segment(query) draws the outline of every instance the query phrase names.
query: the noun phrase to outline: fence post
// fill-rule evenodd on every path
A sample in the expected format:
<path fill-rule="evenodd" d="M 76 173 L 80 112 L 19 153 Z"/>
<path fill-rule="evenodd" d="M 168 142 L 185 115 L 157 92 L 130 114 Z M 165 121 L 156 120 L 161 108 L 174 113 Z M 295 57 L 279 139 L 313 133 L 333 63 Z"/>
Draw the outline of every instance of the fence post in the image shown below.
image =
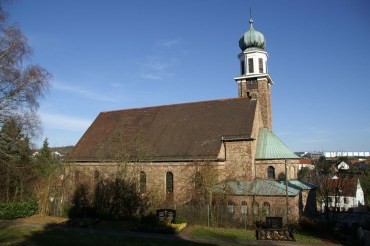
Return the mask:
<path fill-rule="evenodd" d="M 207 208 L 207 222 L 209 228 L 210 225 L 210 206 L 208 203 Z"/>
<path fill-rule="evenodd" d="M 245 231 L 247 228 L 246 215 L 246 213 L 242 213 L 244 214 L 244 221 Z"/>

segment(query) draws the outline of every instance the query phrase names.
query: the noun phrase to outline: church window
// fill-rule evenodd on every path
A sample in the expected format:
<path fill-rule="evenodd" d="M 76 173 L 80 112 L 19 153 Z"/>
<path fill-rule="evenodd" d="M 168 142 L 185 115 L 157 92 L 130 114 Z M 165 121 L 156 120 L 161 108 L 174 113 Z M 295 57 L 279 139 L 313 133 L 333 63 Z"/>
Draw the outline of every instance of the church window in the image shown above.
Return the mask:
<path fill-rule="evenodd" d="M 140 174 L 140 179 L 139 181 L 140 185 L 139 187 L 140 193 L 145 193 L 146 191 L 146 176 L 145 172 L 141 171 Z"/>
<path fill-rule="evenodd" d="M 202 188 L 203 184 L 203 178 L 201 174 L 199 173 L 201 172 L 196 172 L 195 177 L 195 186 L 196 190 L 198 190 Z"/>
<path fill-rule="evenodd" d="M 227 209 L 228 213 L 234 213 L 234 204 L 232 202 L 228 202 Z"/>
<path fill-rule="evenodd" d="M 248 58 L 248 72 L 250 73 L 254 73 L 254 69 L 253 58 Z"/>
<path fill-rule="evenodd" d="M 264 202 L 263 207 L 263 214 L 266 215 L 270 215 L 270 204 L 268 202 Z"/>
<path fill-rule="evenodd" d="M 241 208 L 241 213 L 244 214 L 248 214 L 248 209 L 247 202 L 246 201 L 242 201 Z"/>
<path fill-rule="evenodd" d="M 267 170 L 267 173 L 268 179 L 275 179 L 275 168 L 271 166 L 269 166 Z"/>
<path fill-rule="evenodd" d="M 94 175 L 94 181 L 97 182 L 99 181 L 99 177 L 100 175 L 99 171 L 95 170 Z"/>
<path fill-rule="evenodd" d="M 259 73 L 263 73 L 263 59 L 261 58 L 258 59 L 259 63 Z"/>
<path fill-rule="evenodd" d="M 75 171 L 74 175 L 75 181 L 74 179 L 76 185 L 77 184 L 79 183 L 80 175 L 80 171 L 76 170 L 78 171 Z"/>
<path fill-rule="evenodd" d="M 173 191 L 173 176 L 172 172 L 167 172 L 166 175 L 166 193 L 171 193 L 172 195 Z"/>
<path fill-rule="evenodd" d="M 245 60 L 241 61 L 241 75 L 244 75 L 245 73 L 245 61 L 243 61 Z"/>

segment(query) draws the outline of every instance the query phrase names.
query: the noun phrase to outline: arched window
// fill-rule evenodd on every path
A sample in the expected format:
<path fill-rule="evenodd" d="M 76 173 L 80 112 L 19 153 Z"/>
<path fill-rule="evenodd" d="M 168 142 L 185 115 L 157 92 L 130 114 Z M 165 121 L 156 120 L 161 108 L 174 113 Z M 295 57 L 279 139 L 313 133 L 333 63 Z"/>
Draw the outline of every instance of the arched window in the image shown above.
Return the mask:
<path fill-rule="evenodd" d="M 166 192 L 167 194 L 170 193 L 172 194 L 173 192 L 173 176 L 172 172 L 167 172 L 166 175 Z"/>
<path fill-rule="evenodd" d="M 248 214 L 248 209 L 247 202 L 246 201 L 242 201 L 241 206 L 241 213 L 244 214 Z"/>
<path fill-rule="evenodd" d="M 295 168 L 296 167 L 292 166 L 290 168 L 290 179 L 295 179 L 296 177 L 295 172 Z"/>
<path fill-rule="evenodd" d="M 270 204 L 268 202 L 264 202 L 263 207 L 263 215 L 270 215 Z"/>
<path fill-rule="evenodd" d="M 146 176 L 145 172 L 141 171 L 140 174 L 140 178 L 139 182 L 140 184 L 139 189 L 140 193 L 145 193 L 146 191 Z"/>
<path fill-rule="evenodd" d="M 94 175 L 94 182 L 98 182 L 99 181 L 99 177 L 100 175 L 99 171 L 95 170 Z"/>
<path fill-rule="evenodd" d="M 75 184 L 79 184 L 80 176 L 80 171 L 78 170 L 76 170 L 74 174 Z"/>
<path fill-rule="evenodd" d="M 275 168 L 271 166 L 270 165 L 267 169 L 267 175 L 268 179 L 275 179 Z"/>
<path fill-rule="evenodd" d="M 201 174 L 199 173 L 201 172 L 196 172 L 195 177 L 195 189 L 198 190 L 202 188 L 203 184 L 203 178 Z"/>
<path fill-rule="evenodd" d="M 234 213 L 234 203 L 230 201 L 228 201 L 227 208 L 228 213 Z"/>
<path fill-rule="evenodd" d="M 253 213 L 254 215 L 258 215 L 259 213 L 259 204 L 256 202 L 254 202 L 253 205 Z"/>

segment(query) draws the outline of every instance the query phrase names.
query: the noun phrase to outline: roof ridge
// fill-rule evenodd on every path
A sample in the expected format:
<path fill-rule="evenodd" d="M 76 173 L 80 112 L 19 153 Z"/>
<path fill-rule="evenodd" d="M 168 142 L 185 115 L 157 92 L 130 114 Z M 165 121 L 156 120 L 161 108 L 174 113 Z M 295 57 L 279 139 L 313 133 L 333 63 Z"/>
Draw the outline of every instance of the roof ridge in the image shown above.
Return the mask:
<path fill-rule="evenodd" d="M 214 102 L 234 101 L 241 100 L 247 100 L 251 101 L 249 98 L 245 97 L 236 97 L 234 98 L 226 98 L 220 99 L 206 100 L 200 101 L 188 102 L 169 104 L 158 105 L 152 106 L 148 106 L 133 108 L 121 109 L 105 111 L 101 111 L 100 113 L 108 113 L 124 111 L 137 110 L 147 109 L 156 108 L 166 107 L 184 105 L 188 105 L 201 103 Z"/>

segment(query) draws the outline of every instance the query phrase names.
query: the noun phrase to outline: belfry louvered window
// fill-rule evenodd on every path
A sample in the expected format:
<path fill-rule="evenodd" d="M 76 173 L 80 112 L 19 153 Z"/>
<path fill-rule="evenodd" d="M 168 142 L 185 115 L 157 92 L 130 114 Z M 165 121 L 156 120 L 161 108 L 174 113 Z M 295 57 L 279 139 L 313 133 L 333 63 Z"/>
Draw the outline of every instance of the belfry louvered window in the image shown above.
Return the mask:
<path fill-rule="evenodd" d="M 263 59 L 261 58 L 258 59 L 259 63 L 259 73 L 263 73 Z"/>
<path fill-rule="evenodd" d="M 245 73 L 245 61 L 243 61 L 245 60 L 241 61 L 241 75 L 244 75 Z"/>
<path fill-rule="evenodd" d="M 254 69 L 253 58 L 248 58 L 248 72 L 250 73 L 254 73 Z"/>

